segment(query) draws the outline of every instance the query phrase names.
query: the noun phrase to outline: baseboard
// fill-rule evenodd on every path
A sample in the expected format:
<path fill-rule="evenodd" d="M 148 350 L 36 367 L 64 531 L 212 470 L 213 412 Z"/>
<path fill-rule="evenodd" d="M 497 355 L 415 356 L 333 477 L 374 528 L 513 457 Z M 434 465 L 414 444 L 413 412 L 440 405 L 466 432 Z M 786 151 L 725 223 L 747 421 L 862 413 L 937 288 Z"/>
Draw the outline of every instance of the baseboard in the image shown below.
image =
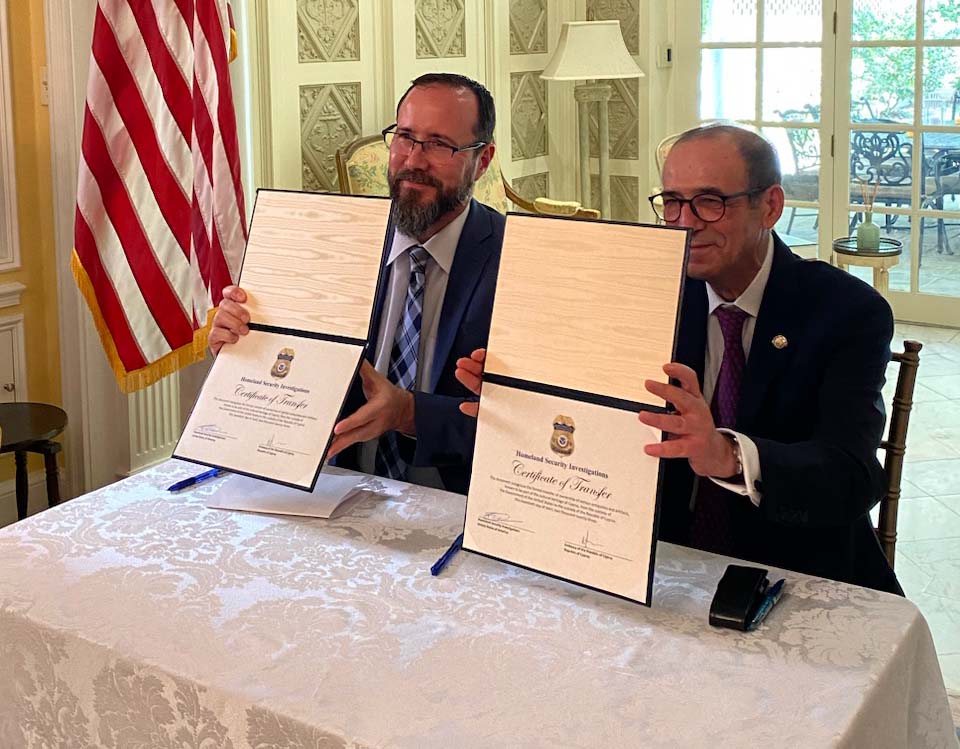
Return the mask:
<path fill-rule="evenodd" d="M 47 508 L 46 479 L 45 469 L 28 473 L 28 516 Z M 0 482 L 0 527 L 16 522 L 17 518 L 16 505 L 15 478 Z"/>

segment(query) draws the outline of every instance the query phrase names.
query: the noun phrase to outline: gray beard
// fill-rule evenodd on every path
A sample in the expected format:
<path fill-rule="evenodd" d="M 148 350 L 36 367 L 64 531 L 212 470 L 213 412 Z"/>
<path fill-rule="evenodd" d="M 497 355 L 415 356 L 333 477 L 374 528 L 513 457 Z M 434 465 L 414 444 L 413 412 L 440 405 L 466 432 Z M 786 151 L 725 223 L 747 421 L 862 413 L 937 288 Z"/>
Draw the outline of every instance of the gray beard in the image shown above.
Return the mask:
<path fill-rule="evenodd" d="M 471 197 L 474 184 L 469 178 L 454 188 L 444 190 L 440 182 L 426 174 L 404 170 L 390 178 L 390 195 L 394 203 L 394 218 L 396 227 L 407 236 L 418 238 L 425 234 L 426 230 L 445 215 L 461 207 Z M 403 193 L 398 185 L 403 180 L 433 186 L 438 192 L 435 200 L 425 203 L 420 202 L 415 194 Z"/>

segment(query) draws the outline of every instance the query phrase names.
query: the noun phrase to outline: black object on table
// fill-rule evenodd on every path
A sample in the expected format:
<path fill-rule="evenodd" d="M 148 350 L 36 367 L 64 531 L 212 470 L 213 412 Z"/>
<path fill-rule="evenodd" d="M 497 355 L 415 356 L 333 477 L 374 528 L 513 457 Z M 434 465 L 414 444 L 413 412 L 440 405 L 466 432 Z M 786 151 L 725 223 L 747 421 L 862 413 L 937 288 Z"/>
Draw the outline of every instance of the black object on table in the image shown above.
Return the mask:
<path fill-rule="evenodd" d="M 63 431 L 67 424 L 67 415 L 62 409 L 48 404 L 27 402 L 23 403 L 0 403 L 0 429 L 2 433 L 1 453 L 14 452 L 16 468 L 16 499 L 18 520 L 26 518 L 28 497 L 27 452 L 43 454 L 46 468 L 46 481 L 48 504 L 52 506 L 60 502 L 58 472 L 56 456 L 63 446 L 51 440 Z"/>

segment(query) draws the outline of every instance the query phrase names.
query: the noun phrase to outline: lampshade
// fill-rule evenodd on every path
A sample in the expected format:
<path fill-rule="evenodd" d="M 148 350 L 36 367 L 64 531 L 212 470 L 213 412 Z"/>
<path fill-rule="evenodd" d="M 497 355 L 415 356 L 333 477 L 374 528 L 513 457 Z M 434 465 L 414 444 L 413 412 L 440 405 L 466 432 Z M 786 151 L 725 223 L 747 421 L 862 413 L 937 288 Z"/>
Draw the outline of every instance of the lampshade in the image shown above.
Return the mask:
<path fill-rule="evenodd" d="M 551 59 L 540 77 L 546 80 L 572 80 L 634 78 L 644 77 L 643 71 L 638 67 L 627 50 L 621 33 L 619 20 L 585 21 L 567 22 L 563 24 L 558 45 Z"/>

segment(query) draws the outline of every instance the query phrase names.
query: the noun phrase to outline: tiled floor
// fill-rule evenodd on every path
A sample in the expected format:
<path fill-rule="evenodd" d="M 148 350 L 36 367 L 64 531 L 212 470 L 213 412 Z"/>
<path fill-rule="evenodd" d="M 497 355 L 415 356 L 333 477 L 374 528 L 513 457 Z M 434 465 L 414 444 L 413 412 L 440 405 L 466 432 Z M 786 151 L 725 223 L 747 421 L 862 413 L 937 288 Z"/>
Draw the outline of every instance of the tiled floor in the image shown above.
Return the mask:
<path fill-rule="evenodd" d="M 960 693 L 960 330 L 897 324 L 895 343 L 910 338 L 924 343 L 908 434 L 901 502 L 899 509 L 896 571 L 908 597 L 917 604 L 931 627 L 947 688 Z M 891 365 L 885 390 L 888 412 L 896 375 L 895 365 Z"/>

